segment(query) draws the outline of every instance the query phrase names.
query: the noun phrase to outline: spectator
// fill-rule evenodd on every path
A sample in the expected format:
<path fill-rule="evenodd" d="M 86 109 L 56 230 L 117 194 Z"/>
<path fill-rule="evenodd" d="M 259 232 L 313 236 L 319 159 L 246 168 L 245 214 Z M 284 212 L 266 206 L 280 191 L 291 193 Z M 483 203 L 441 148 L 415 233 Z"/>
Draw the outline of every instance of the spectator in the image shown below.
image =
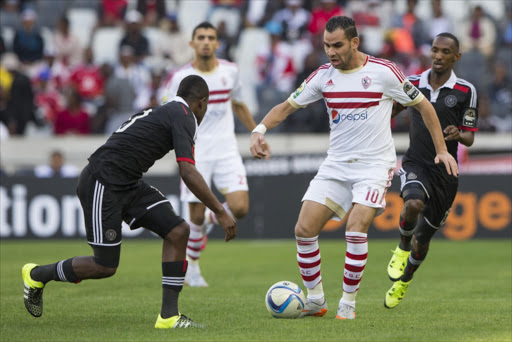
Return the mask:
<path fill-rule="evenodd" d="M 63 16 L 59 19 L 56 32 L 54 34 L 54 44 L 56 56 L 56 59 L 64 65 L 67 66 L 74 66 L 80 64 L 82 61 L 83 51 L 83 47 L 80 40 L 77 36 L 70 32 L 70 26 L 69 19 L 65 16 Z"/>
<path fill-rule="evenodd" d="M 6 104 L 4 122 L 8 128 L 11 135 L 24 135 L 26 126 L 30 122 L 36 122 L 34 99 L 34 95 L 30 80 L 26 75 L 21 72 L 18 58 L 13 53 L 5 53 L 2 58 L 2 65 L 9 74 L 12 79 L 11 87 L 7 92 L 7 102 Z"/>
<path fill-rule="evenodd" d="M 143 18 L 144 24 L 148 26 L 157 26 L 160 21 L 166 16 L 166 2 L 163 0 L 137 0 L 137 4 L 136 8 L 138 12 L 142 14 Z"/>
<path fill-rule="evenodd" d="M 30 64 L 39 61 L 43 58 L 44 42 L 39 30 L 35 26 L 35 22 L 37 17 L 35 11 L 31 9 L 25 9 L 22 14 L 22 28 L 16 31 L 13 41 L 13 52 L 17 55 L 19 60 L 23 63 Z"/>
<path fill-rule="evenodd" d="M 34 83 L 35 101 L 39 115 L 42 118 L 48 123 L 54 124 L 58 114 L 64 107 L 64 99 L 61 93 L 59 92 L 51 81 L 51 71 L 47 69 L 40 72 L 39 76 Z"/>
<path fill-rule="evenodd" d="M 128 3 L 128 0 L 101 0 L 100 13 L 100 26 L 117 26 L 121 24 L 125 15 Z"/>
<path fill-rule="evenodd" d="M 266 113 L 275 105 L 283 101 L 291 91 L 294 85 L 297 72 L 294 66 L 292 52 L 290 44 L 282 40 L 283 29 L 280 23 L 272 21 L 266 24 L 265 29 L 270 33 L 270 45 L 261 47 L 256 59 L 259 76 L 259 82 L 257 86 L 257 95 L 260 106 L 260 113 Z"/>
<path fill-rule="evenodd" d="M 257 1 L 244 1 L 242 4 L 241 11 L 243 14 L 244 27 L 263 27 L 266 22 L 270 21 L 276 12 L 281 9 L 281 1 L 263 0 L 259 0 Z"/>
<path fill-rule="evenodd" d="M 54 132 L 56 135 L 73 134 L 90 134 L 90 124 L 89 116 L 82 107 L 81 97 L 75 89 L 69 88 L 66 95 L 66 108 L 58 113 L 54 127 Z"/>
<path fill-rule="evenodd" d="M 126 14 L 125 21 L 125 34 L 121 40 L 121 41 L 119 46 L 121 50 L 125 45 L 133 48 L 136 63 L 140 63 L 144 58 L 149 55 L 149 42 L 147 38 L 143 35 L 142 30 L 142 21 L 143 17 L 139 12 L 135 10 L 131 10 Z"/>
<path fill-rule="evenodd" d="M 1 2 L 0 17 L 0 22 L 2 26 L 9 27 L 14 30 L 19 28 L 21 24 L 20 19 L 20 13 L 22 9 L 22 0 L 5 0 Z"/>
<path fill-rule="evenodd" d="M 320 6 L 314 7 L 312 12 L 311 19 L 308 26 L 308 31 L 313 35 L 322 34 L 325 28 L 327 21 L 333 16 L 340 16 L 345 14 L 343 8 L 337 4 L 336 0 L 320 0 Z"/>
<path fill-rule="evenodd" d="M 151 75 L 147 68 L 140 64 L 135 64 L 135 58 L 133 49 L 129 46 L 122 46 L 120 53 L 119 63 L 115 69 L 115 76 L 129 80 L 135 92 L 136 96 L 132 98 L 133 104 L 132 109 L 139 110 L 145 109 L 149 106 L 151 91 L 150 92 Z"/>
<path fill-rule="evenodd" d="M 133 100 L 136 95 L 135 91 L 129 79 L 116 76 L 112 67 L 107 64 L 103 64 L 101 70 L 105 83 L 104 90 L 104 95 L 105 99 L 104 104 L 99 110 L 93 121 L 94 132 L 97 133 L 111 134 L 125 121 L 133 114 Z"/>
<path fill-rule="evenodd" d="M 442 0 L 431 0 L 431 6 L 433 15 L 428 22 L 429 24 L 429 30 L 428 32 L 430 44 L 436 36 L 441 33 L 446 32 L 453 32 L 453 27 L 452 22 L 449 17 L 445 16 L 442 9 Z"/>
<path fill-rule="evenodd" d="M 310 13 L 302 7 L 304 1 L 300 0 L 285 0 L 286 7 L 276 12 L 271 20 L 280 23 L 283 29 L 283 38 L 292 44 L 303 37 L 304 33 L 307 32 L 307 28 L 310 18 Z"/>
<path fill-rule="evenodd" d="M 473 8 L 471 17 L 464 21 L 459 26 L 460 31 L 458 35 L 460 42 L 460 51 L 462 54 L 475 48 L 479 51 L 489 60 L 494 56 L 496 37 L 497 37 L 496 28 L 492 20 L 486 16 L 482 7 L 478 5 Z"/>
<path fill-rule="evenodd" d="M 216 54 L 217 58 L 226 59 L 224 60 L 233 61 L 231 54 L 231 48 L 234 44 L 234 38 L 229 35 L 226 28 L 226 22 L 222 20 L 218 22 L 216 29 L 217 29 L 217 37 L 219 42 L 219 46 L 217 50 L 216 49 Z"/>
<path fill-rule="evenodd" d="M 163 28 L 165 32 L 162 39 L 162 43 L 154 47 L 155 51 L 156 65 L 165 65 L 166 70 L 171 71 L 182 66 L 193 58 L 193 50 L 189 48 L 189 44 L 190 38 L 180 29 L 176 12 L 170 12 L 165 20 L 163 20 Z"/>
<path fill-rule="evenodd" d="M 103 77 L 100 70 L 100 67 L 93 63 L 93 50 L 89 47 L 84 50 L 83 55 L 84 63 L 75 67 L 71 72 L 70 83 L 79 93 L 86 105 L 90 106 L 89 114 L 95 114 L 95 109 L 99 104 L 103 95 Z"/>
<path fill-rule="evenodd" d="M 405 33 L 410 34 L 414 43 L 414 47 L 417 49 L 428 42 L 428 36 L 426 31 L 425 26 L 421 19 L 415 13 L 418 0 L 407 0 L 407 9 L 405 14 L 400 15 L 395 18 L 394 27 L 402 29 L 401 35 L 405 35 Z M 395 42 L 395 44 L 401 40 L 403 38 L 398 38 Z"/>
<path fill-rule="evenodd" d="M 488 89 L 488 95 L 490 103 L 490 107 L 493 119 L 500 131 L 512 131 L 512 76 L 504 63 L 498 62 L 494 65 L 493 78 Z"/>
<path fill-rule="evenodd" d="M 63 153 L 59 150 L 55 150 L 51 152 L 48 165 L 39 165 L 34 168 L 34 173 L 35 177 L 40 178 L 73 178 L 79 176 L 79 170 L 76 166 L 69 164 L 65 164 L 65 159 Z"/>

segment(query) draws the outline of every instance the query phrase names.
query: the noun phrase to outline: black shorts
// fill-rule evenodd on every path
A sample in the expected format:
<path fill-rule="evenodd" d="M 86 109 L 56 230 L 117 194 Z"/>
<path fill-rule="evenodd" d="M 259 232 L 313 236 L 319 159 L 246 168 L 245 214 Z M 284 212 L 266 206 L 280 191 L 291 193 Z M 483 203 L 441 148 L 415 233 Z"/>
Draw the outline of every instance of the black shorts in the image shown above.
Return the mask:
<path fill-rule="evenodd" d="M 89 166 L 86 166 L 80 175 L 77 188 L 77 193 L 83 209 L 88 243 L 94 246 L 116 246 L 121 244 L 122 236 L 121 230 L 123 221 L 127 223 L 131 230 L 142 227 L 140 221 L 144 222 L 144 228 L 152 231 L 163 238 L 175 227 L 185 221 L 175 211 L 170 203 L 160 191 L 144 182 L 140 181 L 137 187 L 126 191 L 114 191 L 110 190 L 96 179 L 90 171 Z M 140 220 L 147 214 L 146 218 Z"/>
<path fill-rule="evenodd" d="M 432 227 L 437 229 L 444 225 L 449 213 L 456 195 L 458 187 L 458 180 L 448 181 L 439 176 L 437 173 L 409 161 L 404 163 L 398 173 L 401 180 L 401 196 L 403 196 L 404 190 L 412 188 L 421 189 L 425 194 L 427 199 L 422 211 L 422 213 L 427 221 Z"/>

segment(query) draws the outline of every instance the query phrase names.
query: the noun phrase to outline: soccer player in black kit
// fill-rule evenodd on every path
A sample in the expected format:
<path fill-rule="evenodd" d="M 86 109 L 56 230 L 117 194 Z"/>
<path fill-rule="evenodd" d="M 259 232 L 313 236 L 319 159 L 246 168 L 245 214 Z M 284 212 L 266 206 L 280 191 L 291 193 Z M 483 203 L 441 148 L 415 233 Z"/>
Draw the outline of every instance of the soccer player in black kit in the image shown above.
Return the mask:
<path fill-rule="evenodd" d="M 458 178 L 448 174 L 443 164 L 434 164 L 435 150 L 432 140 L 419 113 L 411 107 L 410 146 L 402 160 L 402 167 L 399 173 L 401 180 L 401 193 L 404 203 L 400 216 L 399 229 L 401 239 L 388 266 L 388 276 L 395 283 L 386 294 L 384 304 L 386 308 L 394 308 L 401 302 L 411 281 L 415 272 L 426 257 L 432 237 L 444 224 L 456 195 L 458 184 Z M 407 77 L 425 96 L 434 106 L 443 130 L 448 151 L 457 160 L 458 142 L 470 147 L 474 141 L 474 133 L 477 129 L 477 96 L 474 86 L 470 83 L 457 77 L 452 70 L 453 66 L 460 58 L 458 38 L 449 33 L 441 33 L 434 39 L 431 49 L 432 68 L 419 75 Z"/>
<path fill-rule="evenodd" d="M 189 319 L 178 311 L 178 299 L 187 269 L 186 250 L 189 234 L 188 224 L 179 216 L 162 193 L 142 180 L 142 175 L 159 159 L 171 150 L 175 150 L 180 176 L 194 194 L 221 219 L 220 224 L 226 233 L 225 240 L 229 241 L 236 236 L 236 223 L 209 189 L 204 180 L 194 166 L 194 142 L 196 131 L 207 109 L 209 90 L 205 81 L 200 76 L 187 76 L 180 84 L 175 100 L 134 115 L 112 134 L 105 144 L 96 150 L 89 158 L 89 163 L 83 170 L 78 181 L 77 192 L 83 209 L 88 242 L 93 251 L 94 256 L 79 256 L 47 265 L 25 264 L 22 270 L 25 306 L 31 315 L 38 317 L 42 315 L 43 305 L 42 294 L 46 283 L 52 280 L 56 281 L 76 283 L 82 280 L 106 278 L 114 275 L 119 264 L 121 239 L 121 226 L 123 220 L 133 229 L 143 227 L 157 234 L 163 239 L 162 258 L 162 283 L 163 291 L 161 311 L 154 328 L 183 328 L 204 326 Z"/>

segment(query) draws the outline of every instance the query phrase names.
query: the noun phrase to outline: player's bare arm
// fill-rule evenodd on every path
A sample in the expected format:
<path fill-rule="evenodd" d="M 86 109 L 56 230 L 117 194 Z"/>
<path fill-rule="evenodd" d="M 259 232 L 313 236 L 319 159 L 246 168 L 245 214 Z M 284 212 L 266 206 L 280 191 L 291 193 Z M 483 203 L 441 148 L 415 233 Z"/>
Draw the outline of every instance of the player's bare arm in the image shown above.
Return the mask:
<path fill-rule="evenodd" d="M 195 196 L 211 210 L 217 215 L 220 224 L 226 233 L 225 240 L 226 242 L 236 237 L 237 229 L 236 224 L 233 218 L 229 215 L 216 197 L 210 190 L 203 178 L 194 165 L 185 161 L 178 161 L 180 176 L 186 185 Z"/>
<path fill-rule="evenodd" d="M 283 121 L 291 114 L 298 109 L 294 107 L 287 101 L 285 101 L 271 109 L 267 115 L 264 118 L 260 124 L 264 125 L 268 131 L 269 130 L 276 127 Z M 267 158 L 267 160 L 270 156 L 270 150 L 268 145 L 265 139 L 263 134 L 258 132 L 252 132 L 250 140 L 250 150 L 253 157 L 258 159 Z"/>
<path fill-rule="evenodd" d="M 445 138 L 444 136 L 445 141 L 457 141 L 468 147 L 473 145 L 474 141 L 474 132 L 470 131 L 462 131 L 457 127 L 453 125 L 448 125 L 443 131 L 444 135 L 445 133 Z"/>
<path fill-rule="evenodd" d="M 393 104 L 391 118 L 393 118 L 399 114 L 407 108 L 405 107 L 398 102 L 397 101 L 393 101 Z"/>
<path fill-rule="evenodd" d="M 430 102 L 425 98 L 413 107 L 420 112 L 420 113 L 426 126 L 429 131 L 433 141 L 436 151 L 435 163 L 438 164 L 442 162 L 445 166 L 449 175 L 458 176 L 458 166 L 455 160 L 447 150 L 439 120 L 437 116 L 434 108 Z"/>

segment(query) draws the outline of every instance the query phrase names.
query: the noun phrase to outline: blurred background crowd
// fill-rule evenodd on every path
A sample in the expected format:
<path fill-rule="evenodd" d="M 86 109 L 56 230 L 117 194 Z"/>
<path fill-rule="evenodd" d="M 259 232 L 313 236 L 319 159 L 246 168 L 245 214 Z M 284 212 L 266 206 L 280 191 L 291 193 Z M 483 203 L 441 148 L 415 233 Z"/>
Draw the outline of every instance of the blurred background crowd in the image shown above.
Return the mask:
<path fill-rule="evenodd" d="M 498 132 L 512 132 L 512 2 L 503 0 L 236 0 L 1 0 L 0 21 L 0 137 L 16 136 L 35 136 L 109 134 L 133 113 L 161 103 L 168 80 L 174 71 L 192 59 L 194 51 L 188 46 L 193 28 L 206 19 L 217 27 L 220 45 L 216 56 L 238 63 L 248 105 L 257 121 L 274 105 L 284 100 L 317 66 L 328 62 L 323 49 L 323 32 L 326 21 L 333 15 L 346 15 L 355 19 L 362 42 L 361 50 L 369 54 L 394 61 L 408 75 L 420 73 L 430 67 L 430 45 L 434 37 L 441 32 L 452 32 L 459 38 L 463 57 L 455 66 L 455 73 L 475 85 L 479 98 L 479 131 Z M 324 104 L 320 101 L 290 117 L 280 128 L 279 132 L 328 132 L 328 124 Z M 402 114 L 391 121 L 393 132 L 408 131 L 408 117 Z M 243 126 L 237 125 L 237 131 L 244 132 Z"/>

